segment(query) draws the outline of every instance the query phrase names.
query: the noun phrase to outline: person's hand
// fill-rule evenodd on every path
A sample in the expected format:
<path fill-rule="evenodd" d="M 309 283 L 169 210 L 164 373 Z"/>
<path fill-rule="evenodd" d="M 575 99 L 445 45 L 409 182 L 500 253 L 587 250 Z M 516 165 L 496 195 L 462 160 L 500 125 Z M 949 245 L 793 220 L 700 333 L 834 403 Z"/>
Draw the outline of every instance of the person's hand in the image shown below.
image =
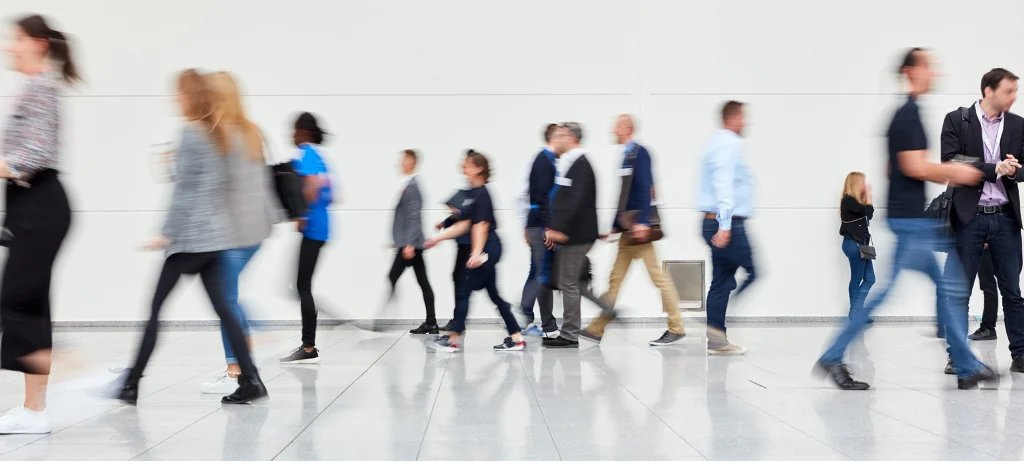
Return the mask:
<path fill-rule="evenodd" d="M 530 245 L 531 241 L 530 239 L 529 232 L 527 229 L 524 229 L 524 233 L 525 243 L 526 241 L 527 245 Z"/>
<path fill-rule="evenodd" d="M 165 249 L 171 244 L 170 240 L 165 237 L 161 235 L 150 239 L 143 244 L 143 249 L 149 251 L 156 251 Z"/>
<path fill-rule="evenodd" d="M 867 184 L 865 186 L 865 196 L 870 199 L 872 196 L 872 189 L 871 185 Z"/>
<path fill-rule="evenodd" d="M 718 248 L 724 248 L 728 246 L 731 240 L 731 231 L 727 230 L 719 229 L 716 233 L 712 238 L 712 245 Z"/>
<path fill-rule="evenodd" d="M 649 237 L 651 230 L 649 226 L 641 224 L 634 224 L 632 227 L 632 235 L 634 239 L 641 242 L 646 241 Z"/>
<path fill-rule="evenodd" d="M 983 174 L 981 170 L 969 165 L 953 163 L 955 164 L 949 164 L 951 171 L 949 175 L 949 182 L 955 185 L 974 185 L 979 183 L 982 179 Z"/>
<path fill-rule="evenodd" d="M 444 221 L 440 221 L 442 222 L 439 222 L 434 226 L 436 230 L 442 230 L 440 229 L 444 228 Z"/>
<path fill-rule="evenodd" d="M 473 253 L 467 261 L 466 267 L 470 269 L 474 269 L 480 267 L 486 260 L 483 253 Z"/>
<path fill-rule="evenodd" d="M 545 244 L 548 248 L 553 250 L 557 247 L 558 243 L 564 243 L 568 241 L 568 236 L 563 233 L 549 229 L 545 229 Z"/>
<path fill-rule="evenodd" d="M 1007 158 L 997 163 L 996 170 L 996 174 L 1003 176 L 1012 176 L 1016 174 L 1016 169 L 1020 167 L 1019 163 L 1012 155 L 1008 155 Z"/>
<path fill-rule="evenodd" d="M 307 223 L 307 219 L 303 218 L 297 218 L 292 221 L 296 223 L 296 227 L 298 232 L 303 232 L 306 228 Z"/>
<path fill-rule="evenodd" d="M 438 242 L 439 241 L 435 238 L 431 237 L 431 238 L 426 239 L 424 243 L 424 248 L 425 250 L 433 248 Z"/>
<path fill-rule="evenodd" d="M 415 249 L 412 245 L 408 245 L 402 248 L 402 255 L 405 260 L 409 260 L 413 258 L 415 255 Z"/>

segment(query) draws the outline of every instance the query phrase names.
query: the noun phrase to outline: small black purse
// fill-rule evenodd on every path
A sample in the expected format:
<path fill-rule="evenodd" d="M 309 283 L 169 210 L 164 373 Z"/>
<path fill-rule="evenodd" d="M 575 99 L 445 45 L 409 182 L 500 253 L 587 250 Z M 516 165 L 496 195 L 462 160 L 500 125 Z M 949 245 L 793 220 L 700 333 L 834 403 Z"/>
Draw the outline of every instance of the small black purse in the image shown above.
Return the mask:
<path fill-rule="evenodd" d="M 875 247 L 871 243 L 871 238 L 869 234 L 868 239 L 868 244 L 858 244 L 859 254 L 861 259 L 866 260 L 876 260 L 876 251 Z"/>

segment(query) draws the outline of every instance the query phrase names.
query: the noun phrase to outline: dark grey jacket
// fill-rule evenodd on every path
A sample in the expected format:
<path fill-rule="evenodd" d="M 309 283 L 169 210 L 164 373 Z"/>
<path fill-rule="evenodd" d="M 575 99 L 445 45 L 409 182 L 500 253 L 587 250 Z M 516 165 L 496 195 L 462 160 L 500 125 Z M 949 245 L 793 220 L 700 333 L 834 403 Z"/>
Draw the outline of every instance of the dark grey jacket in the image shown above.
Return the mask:
<path fill-rule="evenodd" d="M 410 244 L 418 249 L 422 249 L 424 242 L 424 236 L 422 228 L 422 198 L 416 176 L 412 176 L 409 180 L 400 194 L 399 200 L 396 205 L 392 231 L 395 248 L 401 248 Z"/>
<path fill-rule="evenodd" d="M 179 253 L 195 253 L 219 251 L 234 248 L 234 243 L 228 205 L 228 170 L 226 157 L 218 152 L 205 128 L 193 122 L 189 122 L 184 126 L 181 143 L 176 154 L 175 184 L 162 234 L 172 242 L 166 250 L 167 256 Z"/>

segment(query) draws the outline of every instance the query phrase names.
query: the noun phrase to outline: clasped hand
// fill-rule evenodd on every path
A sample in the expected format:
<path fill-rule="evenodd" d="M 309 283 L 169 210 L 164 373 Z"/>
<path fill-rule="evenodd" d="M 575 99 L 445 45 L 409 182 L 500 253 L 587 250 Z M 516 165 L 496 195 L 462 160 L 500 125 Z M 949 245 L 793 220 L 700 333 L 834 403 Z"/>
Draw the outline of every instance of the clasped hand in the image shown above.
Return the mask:
<path fill-rule="evenodd" d="M 1013 176 L 1016 174 L 1016 170 L 1021 166 L 1018 161 L 1015 157 L 1011 155 L 1007 155 L 1006 159 L 999 162 L 996 166 L 996 173 L 1001 176 Z"/>

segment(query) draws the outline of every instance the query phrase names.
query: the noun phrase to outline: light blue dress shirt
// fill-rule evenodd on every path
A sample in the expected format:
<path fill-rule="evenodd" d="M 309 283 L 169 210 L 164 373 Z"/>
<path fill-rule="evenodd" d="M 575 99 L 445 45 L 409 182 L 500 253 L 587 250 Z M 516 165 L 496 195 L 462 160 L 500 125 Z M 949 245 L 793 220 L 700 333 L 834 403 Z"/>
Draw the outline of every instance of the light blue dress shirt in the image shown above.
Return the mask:
<path fill-rule="evenodd" d="M 706 148 L 702 161 L 698 209 L 707 213 L 716 213 L 720 230 L 731 230 L 733 217 L 741 217 L 748 218 L 752 216 L 754 204 L 751 170 L 744 160 L 742 153 L 743 140 L 738 134 L 730 130 L 719 129 L 711 137 Z"/>

